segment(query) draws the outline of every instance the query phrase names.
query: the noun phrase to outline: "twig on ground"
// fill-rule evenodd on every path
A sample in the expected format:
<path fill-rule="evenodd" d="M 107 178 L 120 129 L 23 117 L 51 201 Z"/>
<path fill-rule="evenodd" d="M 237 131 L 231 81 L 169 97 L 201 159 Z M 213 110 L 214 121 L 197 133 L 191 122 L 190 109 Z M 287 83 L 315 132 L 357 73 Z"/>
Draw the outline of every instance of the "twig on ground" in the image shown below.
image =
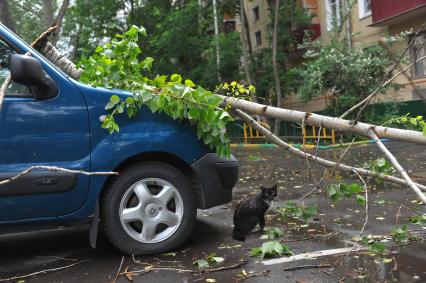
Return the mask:
<path fill-rule="evenodd" d="M 158 262 L 167 263 L 182 263 L 182 261 L 174 261 L 164 260 L 157 258 L 152 258 Z"/>
<path fill-rule="evenodd" d="M 266 270 L 258 273 L 254 273 L 245 275 L 240 275 L 238 274 L 237 282 L 242 282 L 250 278 L 262 276 L 268 276 L 270 272 L 270 270 Z"/>
<path fill-rule="evenodd" d="M 81 260 L 83 261 L 76 262 L 65 266 L 49 269 L 47 269 L 24 275 L 6 278 L 0 278 L 0 282 L 5 282 L 9 281 L 25 279 L 31 277 L 42 274 L 44 274 L 61 270 L 72 267 L 79 264 L 90 261 L 88 260 Z"/>
<path fill-rule="evenodd" d="M 358 236 L 358 240 L 360 239 L 363 234 L 368 221 L 369 211 L 369 204 L 368 191 L 368 187 L 364 179 L 360 174 L 355 171 L 354 172 L 359 178 L 362 181 L 364 189 L 365 195 L 365 217 L 363 225 L 360 231 Z M 356 245 L 355 243 L 354 247 Z"/>
<path fill-rule="evenodd" d="M 306 237 L 295 239 L 281 239 L 280 242 L 295 242 L 308 240 L 313 239 L 319 237 L 326 237 L 336 235 L 342 233 L 338 231 L 334 231 L 334 232 L 323 234 L 311 235 L 313 236 Z"/>
<path fill-rule="evenodd" d="M 32 166 L 25 170 L 19 173 L 13 177 L 0 181 L 0 186 L 14 181 L 19 178 L 30 173 L 31 171 L 39 169 L 45 170 L 52 171 L 56 172 L 57 171 L 73 174 L 80 174 L 89 176 L 98 175 L 120 175 L 116 172 L 89 172 L 78 170 L 72 170 L 59 167 L 53 166 L 35 165 L 37 166 Z"/>
<path fill-rule="evenodd" d="M 70 259 L 57 256 L 37 256 L 35 257 L 44 258 L 52 258 L 61 260 L 65 261 L 69 261 L 76 262 L 80 260 L 76 259 Z"/>
<path fill-rule="evenodd" d="M 112 282 L 112 283 L 116 283 L 117 280 L 120 274 L 120 270 L 121 271 L 124 260 L 124 256 L 123 255 L 117 272 Z"/>
<path fill-rule="evenodd" d="M 282 269 L 285 271 L 291 271 L 303 269 L 309 269 L 320 268 L 324 268 L 331 267 L 331 265 L 329 264 L 321 264 L 317 265 L 306 265 L 291 267 Z"/>
<path fill-rule="evenodd" d="M 240 268 L 240 267 L 245 265 L 248 262 L 245 260 L 236 264 L 228 266 L 224 266 L 216 268 L 206 269 L 192 270 L 194 269 L 183 269 L 174 267 L 166 266 L 161 266 L 149 265 L 142 270 L 127 271 L 134 274 L 142 274 L 146 273 L 150 271 L 175 271 L 179 273 L 186 273 L 195 274 L 210 273 Z"/>
<path fill-rule="evenodd" d="M 402 205 L 402 203 L 399 207 L 398 211 L 396 215 L 396 218 L 395 225 L 398 225 L 399 223 L 399 218 Z"/>

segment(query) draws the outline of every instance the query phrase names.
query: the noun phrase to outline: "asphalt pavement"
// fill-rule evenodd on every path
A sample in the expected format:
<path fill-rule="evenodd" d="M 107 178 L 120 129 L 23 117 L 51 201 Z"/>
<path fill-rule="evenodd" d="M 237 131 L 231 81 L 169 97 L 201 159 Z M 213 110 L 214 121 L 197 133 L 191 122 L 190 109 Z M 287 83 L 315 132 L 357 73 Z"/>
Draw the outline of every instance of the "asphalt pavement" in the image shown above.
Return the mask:
<path fill-rule="evenodd" d="M 420 238 L 426 238 L 426 227 L 409 225 L 408 217 L 425 208 L 415 201 L 415 196 L 409 189 L 389 184 L 376 185 L 369 193 L 369 218 L 363 235 L 384 236 L 388 252 L 374 255 L 368 252 L 321 257 L 316 259 L 295 261 L 291 263 L 264 266 L 260 257 L 250 257 L 250 249 L 262 245 L 266 240 L 260 238 L 260 234 L 255 232 L 243 244 L 231 238 L 233 209 L 238 201 L 256 193 L 261 185 L 279 184 L 279 196 L 267 217 L 267 227 L 280 227 L 285 233 L 281 241 L 296 254 L 353 246 L 365 220 L 364 207 L 359 205 L 352 199 L 344 200 L 334 205 L 326 195 L 314 189 L 325 169 L 314 163 L 295 157 L 277 148 L 260 149 L 238 149 L 234 152 L 241 163 L 241 175 L 234 192 L 234 201 L 230 204 L 199 212 L 195 228 L 189 239 L 181 249 L 167 254 L 135 258 L 124 256 L 103 241 L 97 250 L 90 249 L 88 237 L 88 227 L 64 228 L 44 231 L 4 235 L 0 236 L 0 282 L 4 279 L 54 269 L 58 270 L 39 274 L 23 279 L 16 279 L 9 282 L 115 282 L 129 282 L 129 278 L 136 282 L 235 282 L 251 275 L 243 282 L 426 282 L 426 243 L 420 239 L 401 246 L 386 238 L 395 226 L 407 225 L 412 234 Z M 389 146 L 416 181 L 426 184 L 426 146 L 410 145 L 404 143 L 390 142 Z M 311 193 L 299 203 L 308 206 L 317 206 L 318 214 L 307 225 L 298 219 L 282 219 L 273 211 L 290 201 L 297 201 L 307 193 Z M 238 268 L 209 273 L 199 273 L 179 272 L 179 270 L 198 270 L 192 262 L 214 252 L 225 259 L 223 263 L 212 263 L 211 268 L 232 266 L 243 261 L 247 263 Z M 343 161 L 355 165 L 361 165 L 382 155 L 373 145 L 361 145 L 353 148 Z M 324 185 L 342 182 L 360 182 L 355 178 L 337 173 L 324 179 Z M 342 149 L 321 150 L 318 155 L 337 160 Z M 284 270 L 293 267 L 299 268 L 306 265 L 327 267 L 299 269 L 290 271 Z M 121 264 L 121 273 L 127 270 L 127 277 L 124 273 L 115 278 Z M 165 268 L 159 271 L 149 269 L 152 267 Z"/>

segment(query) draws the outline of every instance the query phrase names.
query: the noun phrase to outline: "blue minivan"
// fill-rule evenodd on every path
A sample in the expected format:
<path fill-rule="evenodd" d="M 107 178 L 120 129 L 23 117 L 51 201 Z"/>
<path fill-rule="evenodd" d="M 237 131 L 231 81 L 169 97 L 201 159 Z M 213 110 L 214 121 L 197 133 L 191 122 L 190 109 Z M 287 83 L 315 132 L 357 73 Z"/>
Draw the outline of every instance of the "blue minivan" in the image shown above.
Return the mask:
<path fill-rule="evenodd" d="M 0 186 L 0 234 L 12 231 L 27 231 L 72 223 L 87 222 L 90 226 L 91 245 L 95 244 L 98 231 L 102 231 L 116 248 L 127 254 L 148 254 L 162 252 L 179 247 L 189 235 L 195 223 L 197 209 L 205 209 L 230 202 L 233 188 L 238 178 L 238 162 L 232 157 L 228 159 L 220 158 L 199 140 L 194 129 L 160 114 L 153 114 L 144 107 L 134 119 L 119 118 L 120 133 L 110 134 L 100 126 L 106 113 L 104 108 L 113 93 L 124 99 L 131 94 L 124 91 L 95 88 L 73 80 L 4 26 L 0 24 L 0 86 L 10 72 L 12 77 L 12 85 L 8 88 L 0 113 L 0 180 L 7 179 L 34 165 L 47 165 L 86 171 L 118 171 L 118 176 L 97 175 L 89 176 L 42 170 L 34 171 L 14 181 Z M 30 51 L 31 56 L 22 55 Z"/>

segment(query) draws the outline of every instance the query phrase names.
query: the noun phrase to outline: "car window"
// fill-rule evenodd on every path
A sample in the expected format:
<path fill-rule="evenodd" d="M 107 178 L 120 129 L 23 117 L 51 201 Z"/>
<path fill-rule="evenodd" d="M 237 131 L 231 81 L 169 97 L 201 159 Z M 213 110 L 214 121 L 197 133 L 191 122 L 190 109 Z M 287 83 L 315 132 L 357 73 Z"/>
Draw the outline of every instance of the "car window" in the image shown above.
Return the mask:
<path fill-rule="evenodd" d="M 0 87 L 6 79 L 9 74 L 9 65 L 10 57 L 11 55 L 16 53 L 16 51 L 4 41 L 0 38 Z M 12 81 L 12 82 L 9 86 L 6 93 L 6 96 L 18 96 L 23 94 L 27 95 L 31 93 L 30 89 L 26 86 L 16 83 Z"/>

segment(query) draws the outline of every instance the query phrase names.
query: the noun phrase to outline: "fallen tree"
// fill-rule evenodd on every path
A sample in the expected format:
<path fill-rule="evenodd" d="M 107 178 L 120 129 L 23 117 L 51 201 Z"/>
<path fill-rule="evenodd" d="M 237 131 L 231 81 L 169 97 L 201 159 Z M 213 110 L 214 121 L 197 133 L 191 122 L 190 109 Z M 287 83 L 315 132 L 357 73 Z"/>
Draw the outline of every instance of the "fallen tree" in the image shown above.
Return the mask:
<path fill-rule="evenodd" d="M 161 111 L 175 119 L 186 119 L 197 125 L 199 138 L 212 148 L 216 148 L 219 155 L 229 156 L 229 140 L 226 135 L 226 123 L 231 120 L 226 111 L 230 109 L 245 121 L 251 124 L 273 142 L 288 150 L 296 156 L 313 160 L 325 166 L 366 176 L 378 177 L 386 181 L 402 185 L 408 185 L 425 204 L 426 197 L 420 190 L 426 190 L 426 186 L 414 183 L 385 146 L 376 140 L 380 137 L 422 144 L 426 144 L 426 136 L 420 132 L 381 126 L 310 113 L 268 106 L 235 97 L 216 95 L 196 85 L 191 81 L 187 79 L 184 84 L 180 75 L 172 75 L 168 81 L 167 76 L 163 76 L 150 79 L 142 76 L 143 71 L 148 70 L 153 60 L 149 58 L 134 64 L 141 51 L 137 45 L 139 33 L 144 34 L 144 28 L 132 27 L 128 32 L 118 38 L 112 40 L 111 44 L 98 47 L 95 55 L 83 61 L 84 70 L 77 69 L 74 64 L 64 58 L 47 40 L 39 41 L 37 49 L 45 52 L 46 56 L 72 77 L 79 78 L 84 82 L 97 86 L 126 89 L 132 92 L 134 99 L 123 101 L 116 97 L 112 97 L 106 108 L 109 112 L 102 126 L 112 133 L 119 128 L 113 117 L 126 111 L 129 117 L 134 116 L 142 105 L 147 105 L 153 112 Z M 296 149 L 268 131 L 244 112 L 292 122 L 334 129 L 340 132 L 349 132 L 373 138 L 381 149 L 396 167 L 404 179 L 374 172 L 363 168 L 359 168 L 330 161 Z M 109 64 L 120 63 L 122 76 L 121 80 L 110 80 L 108 76 L 113 74 L 101 71 L 104 59 L 109 59 Z M 250 92 L 239 87 L 238 95 Z M 3 93 L 7 88 L 7 80 L 1 89 Z M 120 46 L 120 51 L 115 53 L 115 46 Z M 0 106 L 2 101 L 2 93 L 0 93 Z M 123 52 L 124 43 L 127 49 Z"/>

